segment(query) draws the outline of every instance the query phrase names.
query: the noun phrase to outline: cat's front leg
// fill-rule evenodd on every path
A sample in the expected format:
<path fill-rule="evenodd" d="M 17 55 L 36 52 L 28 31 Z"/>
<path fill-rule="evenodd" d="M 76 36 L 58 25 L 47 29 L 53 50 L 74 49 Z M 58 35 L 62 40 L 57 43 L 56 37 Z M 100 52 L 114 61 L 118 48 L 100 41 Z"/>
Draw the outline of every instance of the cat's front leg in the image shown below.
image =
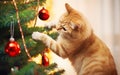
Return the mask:
<path fill-rule="evenodd" d="M 33 39 L 37 41 L 38 40 L 43 42 L 46 46 L 52 50 L 57 54 L 62 57 L 66 57 L 66 53 L 63 47 L 60 43 L 57 42 L 53 39 L 47 35 L 43 33 L 37 32 L 33 32 L 32 37 Z"/>
<path fill-rule="evenodd" d="M 32 36 L 32 40 L 33 39 L 37 41 L 42 41 L 46 46 L 50 48 L 49 43 L 50 45 L 50 41 L 52 41 L 53 43 L 54 40 L 46 34 L 38 32 L 33 32 Z"/>
<path fill-rule="evenodd" d="M 45 35 L 45 34 L 38 32 L 33 32 L 32 35 L 32 39 L 37 40 L 38 40 L 42 41 Z"/>

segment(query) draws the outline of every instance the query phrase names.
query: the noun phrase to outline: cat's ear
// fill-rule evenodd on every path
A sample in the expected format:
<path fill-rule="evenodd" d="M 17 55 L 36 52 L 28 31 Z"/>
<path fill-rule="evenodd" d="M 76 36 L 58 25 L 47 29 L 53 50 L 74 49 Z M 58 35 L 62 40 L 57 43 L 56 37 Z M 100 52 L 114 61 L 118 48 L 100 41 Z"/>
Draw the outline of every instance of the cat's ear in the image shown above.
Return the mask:
<path fill-rule="evenodd" d="M 73 30 L 77 30 L 82 26 L 80 25 L 76 25 L 75 23 L 71 22 L 70 21 L 70 25 Z"/>
<path fill-rule="evenodd" d="M 67 2 L 65 5 L 65 6 L 68 13 L 70 13 L 73 9 Z"/>

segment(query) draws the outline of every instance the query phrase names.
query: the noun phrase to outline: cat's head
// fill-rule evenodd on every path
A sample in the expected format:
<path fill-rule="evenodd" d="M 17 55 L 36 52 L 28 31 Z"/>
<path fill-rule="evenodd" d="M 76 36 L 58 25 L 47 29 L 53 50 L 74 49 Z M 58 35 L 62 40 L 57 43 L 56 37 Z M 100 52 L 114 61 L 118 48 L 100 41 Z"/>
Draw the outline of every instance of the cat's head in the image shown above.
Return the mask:
<path fill-rule="evenodd" d="M 74 9 L 68 4 L 66 3 L 65 5 L 67 12 L 62 15 L 57 26 L 56 27 L 59 33 L 63 35 L 61 36 L 72 38 L 79 38 L 77 37 L 82 38 L 83 37 L 84 39 L 84 35 L 86 37 L 90 35 L 91 31 L 91 28 L 85 17 L 84 17 L 82 13 L 79 12 Z"/>

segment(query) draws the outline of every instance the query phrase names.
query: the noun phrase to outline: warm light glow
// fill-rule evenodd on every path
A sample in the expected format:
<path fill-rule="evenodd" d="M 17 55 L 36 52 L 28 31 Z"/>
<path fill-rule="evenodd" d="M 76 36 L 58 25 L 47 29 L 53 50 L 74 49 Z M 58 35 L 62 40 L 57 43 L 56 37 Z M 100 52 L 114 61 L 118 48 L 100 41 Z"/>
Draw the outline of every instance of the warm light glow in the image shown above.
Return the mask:
<path fill-rule="evenodd" d="M 32 57 L 32 61 L 36 62 L 38 64 L 42 64 L 42 58 L 41 54 L 39 54 L 35 57 Z"/>
<path fill-rule="evenodd" d="M 46 0 L 46 3 L 43 5 L 47 8 L 46 9 L 50 10 L 48 11 L 51 12 L 53 5 L 53 0 Z"/>

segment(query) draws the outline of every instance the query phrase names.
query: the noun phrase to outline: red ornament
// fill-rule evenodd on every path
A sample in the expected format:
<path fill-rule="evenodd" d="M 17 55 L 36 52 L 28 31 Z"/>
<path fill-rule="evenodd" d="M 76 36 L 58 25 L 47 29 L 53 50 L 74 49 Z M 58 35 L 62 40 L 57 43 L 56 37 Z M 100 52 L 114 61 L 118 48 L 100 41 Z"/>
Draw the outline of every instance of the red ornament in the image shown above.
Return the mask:
<path fill-rule="evenodd" d="M 39 14 L 38 15 L 41 20 L 47 20 L 49 18 L 49 14 L 48 10 L 43 7 L 39 12 Z"/>
<path fill-rule="evenodd" d="M 49 66 L 49 59 L 46 55 L 45 52 L 43 52 L 42 57 L 42 65 L 47 66 Z"/>
<path fill-rule="evenodd" d="M 21 51 L 20 52 L 20 47 L 18 43 L 16 41 L 15 42 L 13 38 L 12 40 L 11 40 L 7 43 L 5 47 L 5 51 L 9 56 L 13 57 L 18 55 Z"/>

